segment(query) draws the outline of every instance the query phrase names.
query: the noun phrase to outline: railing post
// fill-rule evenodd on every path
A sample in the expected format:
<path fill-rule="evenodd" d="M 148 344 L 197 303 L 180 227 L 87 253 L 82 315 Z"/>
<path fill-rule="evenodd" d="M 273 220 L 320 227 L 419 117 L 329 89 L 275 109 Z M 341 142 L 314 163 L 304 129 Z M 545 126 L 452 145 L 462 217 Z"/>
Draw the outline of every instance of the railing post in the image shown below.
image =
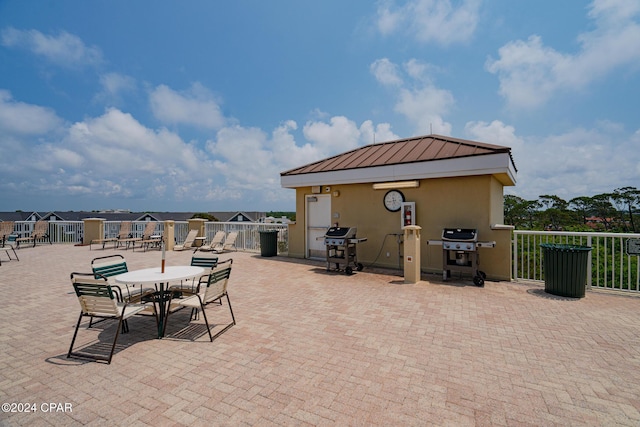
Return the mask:
<path fill-rule="evenodd" d="M 173 250 L 175 243 L 175 220 L 165 220 L 164 223 L 164 238 L 166 239 L 165 244 L 165 248 L 169 251 Z"/>
<path fill-rule="evenodd" d="M 83 241 L 83 245 L 89 245 L 92 240 L 97 240 L 104 239 L 104 223 L 105 219 L 101 218 L 83 218 L 84 226 Z"/>
<path fill-rule="evenodd" d="M 513 280 L 517 280 L 518 278 L 518 235 L 515 230 L 514 230 L 512 234 L 513 236 L 513 241 L 512 239 L 513 247 Z"/>
<path fill-rule="evenodd" d="M 589 250 L 591 251 L 588 251 L 587 272 L 587 289 L 590 290 L 592 286 L 592 278 L 593 274 L 592 265 L 592 256 L 593 250 Z M 592 247 L 592 236 L 588 234 L 587 239 L 587 246 Z"/>

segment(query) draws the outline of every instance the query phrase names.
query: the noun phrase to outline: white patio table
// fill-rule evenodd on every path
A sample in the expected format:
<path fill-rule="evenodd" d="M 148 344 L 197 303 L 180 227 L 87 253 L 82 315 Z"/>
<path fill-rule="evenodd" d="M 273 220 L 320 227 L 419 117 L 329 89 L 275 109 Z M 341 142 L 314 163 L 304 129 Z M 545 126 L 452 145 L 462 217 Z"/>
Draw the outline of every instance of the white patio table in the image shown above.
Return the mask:
<path fill-rule="evenodd" d="M 194 278 L 204 274 L 204 268 L 193 266 L 166 266 L 163 274 L 160 267 L 130 271 L 113 277 L 117 283 L 133 285 L 147 285 L 154 284 L 156 288 L 155 298 L 154 302 L 158 302 L 158 338 L 164 337 L 164 322 L 167 308 L 166 305 L 167 302 L 166 295 L 170 283 Z"/>

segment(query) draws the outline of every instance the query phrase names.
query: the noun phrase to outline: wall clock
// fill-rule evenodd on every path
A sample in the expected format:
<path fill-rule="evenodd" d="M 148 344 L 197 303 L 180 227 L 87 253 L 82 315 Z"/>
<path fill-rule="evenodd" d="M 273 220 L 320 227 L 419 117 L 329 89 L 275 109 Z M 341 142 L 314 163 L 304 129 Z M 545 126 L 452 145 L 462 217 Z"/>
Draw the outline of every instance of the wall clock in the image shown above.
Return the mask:
<path fill-rule="evenodd" d="M 386 209 L 392 212 L 398 212 L 401 208 L 402 204 L 405 200 L 403 193 L 398 190 L 389 190 L 385 195 L 383 201 Z"/>

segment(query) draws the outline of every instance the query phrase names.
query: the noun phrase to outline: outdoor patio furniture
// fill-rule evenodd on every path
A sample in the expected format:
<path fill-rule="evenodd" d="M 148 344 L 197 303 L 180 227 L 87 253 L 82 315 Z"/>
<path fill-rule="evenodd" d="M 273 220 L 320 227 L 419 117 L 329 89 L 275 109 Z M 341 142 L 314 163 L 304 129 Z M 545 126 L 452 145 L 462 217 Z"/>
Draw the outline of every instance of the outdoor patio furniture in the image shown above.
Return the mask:
<path fill-rule="evenodd" d="M 187 249 L 191 249 L 198 233 L 198 230 L 193 229 L 188 232 L 188 233 L 183 243 L 179 245 L 175 245 L 173 249 L 175 251 L 181 251 Z"/>
<path fill-rule="evenodd" d="M 229 277 L 231 272 L 231 267 L 233 260 L 229 259 L 219 263 L 217 267 L 210 271 L 206 284 L 206 287 L 196 294 L 183 299 L 173 300 L 173 296 L 169 301 L 170 307 L 172 303 L 181 307 L 185 307 L 193 309 L 189 320 L 192 319 L 196 310 L 201 310 L 211 342 L 220 335 L 236 324 L 235 317 L 232 308 L 227 290 Z M 226 297 L 227 303 L 231 314 L 232 322 L 228 324 L 221 330 L 214 335 L 211 334 L 211 328 L 208 321 L 204 307 L 213 302 L 221 301 L 222 297 Z M 167 322 L 170 311 L 164 321 Z"/>
<path fill-rule="evenodd" d="M 16 247 L 19 248 L 21 242 L 25 242 L 32 241 L 35 248 L 37 240 L 45 240 L 52 244 L 51 239 L 48 233 L 48 221 L 40 220 L 35 223 L 34 228 L 30 236 L 17 238 L 16 241 Z"/>
<path fill-rule="evenodd" d="M 123 244 L 125 245 L 125 249 L 129 249 L 128 248 L 131 243 L 135 248 L 135 243 L 141 239 L 139 238 L 133 237 L 133 234 L 131 230 L 133 224 L 129 221 L 122 221 L 120 225 L 120 230 L 118 235 L 116 244 L 116 248 Z"/>
<path fill-rule="evenodd" d="M 222 250 L 224 241 L 226 237 L 226 233 L 223 231 L 217 231 L 212 240 L 210 244 L 206 245 L 206 244 L 196 249 L 202 251 L 215 251 Z"/>
<path fill-rule="evenodd" d="M 67 358 L 75 358 L 90 359 L 96 361 L 105 361 L 110 365 L 121 328 L 124 334 L 129 331 L 128 325 L 126 321 L 130 317 L 141 312 L 147 308 L 147 304 L 133 304 L 125 302 L 118 302 L 111 286 L 103 279 L 90 278 L 90 274 L 72 273 L 71 278 L 75 292 L 81 307 L 81 311 L 76 326 L 75 330 L 67 356 Z M 73 349 L 80 325 L 83 317 L 90 317 L 90 328 L 94 318 L 109 319 L 113 319 L 118 321 L 118 327 L 116 328 L 115 335 L 108 358 L 104 356 L 85 352 L 74 352 Z"/>
<path fill-rule="evenodd" d="M 125 258 L 119 254 L 111 255 L 94 258 L 91 262 L 91 268 L 96 279 L 104 276 L 111 286 L 118 289 L 121 297 L 121 301 L 134 302 L 140 302 L 146 296 L 154 292 L 154 288 L 141 286 L 138 290 L 135 285 L 126 284 L 124 289 L 116 284 L 115 277 L 120 274 L 128 272 L 128 269 Z"/>
<path fill-rule="evenodd" d="M 162 267 L 149 268 L 122 273 L 114 276 L 114 280 L 118 283 L 127 285 L 131 284 L 154 285 L 156 291 L 149 295 L 145 296 L 145 300 L 152 299 L 155 307 L 158 321 L 158 338 L 162 338 L 164 334 L 165 321 L 164 320 L 167 313 L 167 303 L 170 297 L 168 292 L 169 284 L 180 281 L 192 279 L 201 276 L 204 272 L 204 268 L 196 266 L 169 266 L 162 269 Z"/>
<path fill-rule="evenodd" d="M 193 295 L 200 291 L 200 285 L 207 282 L 210 271 L 218 265 L 218 257 L 201 257 L 193 256 L 190 265 L 205 268 L 208 274 L 202 275 L 196 284 L 195 278 L 188 284 L 181 282 L 182 283 L 170 286 L 169 290 L 176 292 L 189 294 Z"/>
<path fill-rule="evenodd" d="M 14 221 L 3 221 L 1 222 L 0 223 L 0 241 L 6 241 L 9 237 L 9 236 L 13 234 L 14 226 Z"/>
<path fill-rule="evenodd" d="M 237 251 L 236 242 L 238 234 L 238 232 L 230 232 L 225 239 L 224 244 L 223 244 L 221 249 L 214 249 L 215 252 L 220 253 L 226 252 L 232 250 Z"/>
<path fill-rule="evenodd" d="M 157 222 L 148 222 L 146 226 L 142 236 L 139 240 L 140 244 L 144 251 L 145 251 L 151 247 L 155 247 L 160 248 L 162 243 L 164 239 L 164 232 L 162 235 L 158 235 L 154 234 Z"/>
<path fill-rule="evenodd" d="M 15 260 L 19 260 L 14 248 L 11 244 L 7 243 L 9 236 L 13 233 L 14 225 L 14 221 L 5 221 L 0 223 L 0 250 L 4 250 L 8 256 L 9 260 L 13 260 L 11 253 L 15 256 Z M 0 260 L 0 266 L 2 263 L 1 258 Z"/>
<path fill-rule="evenodd" d="M 96 244 L 102 244 L 102 249 L 104 250 L 107 243 L 113 243 L 115 249 L 118 244 L 118 240 L 122 238 L 129 238 L 130 234 L 130 222 L 125 222 L 121 223 L 119 232 L 117 236 L 113 237 L 107 237 L 100 239 L 94 239 L 90 241 L 90 251 L 91 249 L 91 245 Z M 125 227 L 123 230 L 123 225 Z"/>

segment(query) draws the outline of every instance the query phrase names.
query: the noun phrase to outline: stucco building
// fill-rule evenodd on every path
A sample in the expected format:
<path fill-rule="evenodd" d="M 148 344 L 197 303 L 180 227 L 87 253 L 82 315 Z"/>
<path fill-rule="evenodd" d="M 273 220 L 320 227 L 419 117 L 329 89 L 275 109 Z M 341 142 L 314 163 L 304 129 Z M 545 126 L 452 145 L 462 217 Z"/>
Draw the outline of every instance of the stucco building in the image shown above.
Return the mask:
<path fill-rule="evenodd" d="M 481 267 L 489 279 L 506 280 L 511 279 L 511 228 L 503 225 L 503 187 L 515 185 L 517 172 L 509 147 L 436 135 L 428 135 L 369 145 L 281 173 L 281 186 L 296 190 L 296 223 L 289 226 L 289 256 L 303 258 L 322 258 L 326 255 L 321 237 L 330 225 L 357 227 L 357 237 L 367 237 L 367 242 L 358 246 L 358 260 L 363 263 L 389 267 L 402 267 L 402 240 L 403 210 L 395 210 L 394 201 L 413 202 L 415 225 L 422 227 L 421 265 L 424 272 L 442 272 L 442 247 L 427 245 L 427 240 L 439 240 L 445 227 L 478 229 L 479 240 L 497 242 L 494 249 L 480 249 Z"/>

